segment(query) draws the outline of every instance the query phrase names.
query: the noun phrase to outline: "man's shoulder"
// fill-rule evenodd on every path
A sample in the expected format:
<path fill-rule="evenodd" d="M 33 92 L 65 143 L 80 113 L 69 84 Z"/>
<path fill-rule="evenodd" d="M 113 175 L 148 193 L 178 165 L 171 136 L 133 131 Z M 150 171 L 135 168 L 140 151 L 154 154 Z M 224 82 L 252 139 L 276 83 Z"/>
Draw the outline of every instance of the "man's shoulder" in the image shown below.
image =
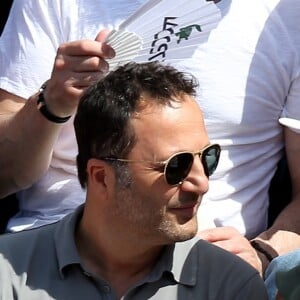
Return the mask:
<path fill-rule="evenodd" d="M 202 297 L 206 297 L 211 294 L 212 299 L 267 299 L 264 283 L 259 274 L 253 267 L 237 256 L 219 247 L 200 239 L 195 238 L 191 240 L 176 245 L 173 262 L 178 268 L 178 263 L 174 262 L 178 259 L 182 265 L 180 269 L 180 278 L 189 278 L 194 277 L 192 282 L 195 295 L 205 295 Z"/>
<path fill-rule="evenodd" d="M 259 277 L 259 272 L 239 257 L 219 247 L 198 238 L 194 238 L 194 239 L 181 243 L 177 244 L 176 255 L 184 262 L 182 272 L 184 272 L 186 267 L 189 268 L 192 266 L 198 269 L 197 273 L 199 278 L 203 277 L 209 273 L 220 278 L 222 277 L 227 280 L 231 278 L 236 281 L 241 281 L 241 283 L 255 277 Z"/>

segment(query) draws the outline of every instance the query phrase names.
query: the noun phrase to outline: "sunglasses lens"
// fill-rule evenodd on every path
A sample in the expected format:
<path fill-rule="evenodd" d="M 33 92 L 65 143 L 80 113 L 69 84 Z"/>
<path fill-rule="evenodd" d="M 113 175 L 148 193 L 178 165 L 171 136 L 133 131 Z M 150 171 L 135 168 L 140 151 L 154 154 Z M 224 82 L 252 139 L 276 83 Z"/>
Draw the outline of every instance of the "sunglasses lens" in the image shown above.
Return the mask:
<path fill-rule="evenodd" d="M 202 165 L 203 163 L 205 173 L 208 177 L 213 174 L 217 167 L 219 161 L 220 153 L 221 149 L 219 145 L 212 145 L 204 150 L 201 157 L 202 157 Z"/>
<path fill-rule="evenodd" d="M 168 161 L 168 162 L 166 166 L 165 173 L 167 183 L 171 185 L 175 185 L 178 184 L 187 177 L 188 173 L 189 173 L 193 163 L 193 154 L 191 153 L 180 153 L 175 155 Z"/>

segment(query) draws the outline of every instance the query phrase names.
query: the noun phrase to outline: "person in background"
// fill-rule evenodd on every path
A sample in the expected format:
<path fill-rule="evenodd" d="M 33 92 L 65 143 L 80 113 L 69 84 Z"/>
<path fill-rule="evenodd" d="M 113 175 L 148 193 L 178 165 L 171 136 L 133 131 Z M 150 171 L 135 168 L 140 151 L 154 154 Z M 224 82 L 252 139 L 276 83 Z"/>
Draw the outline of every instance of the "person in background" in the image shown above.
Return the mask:
<path fill-rule="evenodd" d="M 299 119 L 299 70 L 300 66 L 299 59 L 299 2 L 295 0 L 223 0 L 216 3 L 222 15 L 220 23 L 211 33 L 207 42 L 199 46 L 192 58 L 176 64 L 177 68 L 191 72 L 197 77 L 200 83 L 197 100 L 203 111 L 205 122 L 212 141 L 221 145 L 223 149 L 218 170 L 211 178 L 209 191 L 205 196 L 198 212 L 200 236 L 205 239 L 238 255 L 254 266 L 263 274 L 271 260 L 300 246 L 298 212 L 300 180 L 299 159 L 300 135 L 287 127 L 283 128 L 278 122 L 279 117 L 290 117 Z M 55 2 L 45 0 L 25 1 L 14 2 L 8 23 L 0 41 L 0 100 L 1 118 L 0 122 L 1 152 L 0 185 L 1 196 L 17 191 L 20 201 L 20 213 L 9 222 L 8 231 L 15 231 L 36 226 L 57 220 L 85 201 L 85 194 L 77 182 L 75 163 L 76 145 L 70 117 L 76 111 L 78 100 L 86 88 L 107 71 L 109 58 L 114 56 L 114 50 L 104 43 L 106 35 L 101 29 L 112 29 L 145 1 L 85 1 L 83 8 L 78 0 Z M 277 218 L 272 226 L 268 229 L 268 188 L 285 146 L 293 187 L 293 199 Z M 43 93 L 38 93 L 39 87 L 50 78 Z"/>
<path fill-rule="evenodd" d="M 300 248 L 280 256 L 270 262 L 265 275 L 267 279 L 265 283 L 268 291 L 269 299 L 283 300 L 294 300 L 299 299 L 300 291 L 299 279 L 300 253 Z"/>
<path fill-rule="evenodd" d="M 15 193 L 4 198 L 0 199 L 0 234 L 4 233 L 5 232 L 7 223 L 10 217 L 18 212 L 18 200 L 15 195 Z M 2 32 L 7 20 L 11 6 L 13 1 L 11 0 L 4 0 L 1 2 L 0 21 L 0 37 L 2 33 Z"/>
<path fill-rule="evenodd" d="M 291 127 L 281 125 L 278 120 L 283 117 L 300 119 L 300 36 L 295 33 L 300 32 L 300 3 L 296 1 L 277 0 L 273 1 L 223 0 L 216 4 L 221 10 L 223 17 L 217 27 L 211 33 L 207 42 L 199 47 L 193 58 L 179 65 L 196 76 L 200 84 L 197 100 L 203 112 L 208 133 L 212 141 L 221 144 L 222 152 L 219 168 L 210 181 L 210 190 L 205 196 L 198 212 L 199 228 L 205 230 L 199 233 L 201 237 L 242 257 L 267 276 L 270 274 L 266 271 L 270 262 L 282 255 L 300 247 L 300 226 L 299 217 L 300 195 L 300 136 L 298 131 Z M 292 185 L 292 199 L 268 228 L 268 188 L 285 147 Z M 239 233 L 245 236 L 249 241 L 238 240 Z M 254 247 L 258 257 L 254 257 L 250 246 Z M 283 197 L 280 202 L 288 202 Z"/>
<path fill-rule="evenodd" d="M 78 183 L 75 159 L 77 150 L 72 122 L 68 117 L 75 113 L 79 99 L 86 88 L 106 73 L 108 69 L 108 63 L 104 60 L 115 56 L 114 50 L 103 42 L 109 32 L 103 28 L 113 29 L 141 5 L 144 1 L 119 2 L 103 1 L 85 1 L 83 8 L 80 1 L 21 1 L 13 1 L 10 15 L 0 40 L 0 63 L 1 67 L 0 86 L 0 154 L 0 198 L 15 192 L 19 200 L 19 213 L 9 220 L 7 231 L 13 232 L 39 226 L 56 221 L 84 202 L 85 194 Z M 47 79 L 48 83 L 43 94 L 43 99 L 38 99 L 39 89 Z M 16 62 L 17 68 L 9 69 Z"/>
<path fill-rule="evenodd" d="M 264 284 L 257 271 L 237 256 L 197 238 L 197 210 L 208 187 L 208 178 L 217 167 L 220 151 L 219 145 L 210 143 L 205 128 L 201 111 L 194 98 L 196 82 L 192 76 L 155 62 L 145 64 L 129 63 L 112 72 L 90 88 L 80 101 L 74 122 L 78 148 L 77 162 L 79 181 L 87 191 L 85 204 L 59 222 L 30 230 L 2 236 L 0 240 L 0 294 L 6 299 L 102 299 L 184 299 L 188 297 L 200 299 L 268 299 Z"/>

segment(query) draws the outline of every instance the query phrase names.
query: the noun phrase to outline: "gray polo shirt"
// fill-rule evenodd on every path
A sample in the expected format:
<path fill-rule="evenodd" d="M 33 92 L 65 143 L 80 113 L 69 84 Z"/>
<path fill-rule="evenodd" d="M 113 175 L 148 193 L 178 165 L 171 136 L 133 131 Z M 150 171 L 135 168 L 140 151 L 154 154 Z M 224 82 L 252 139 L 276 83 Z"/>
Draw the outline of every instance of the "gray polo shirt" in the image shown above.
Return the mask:
<path fill-rule="evenodd" d="M 17 233 L 0 236 L 0 300 L 20 299 L 24 300 L 67 299 L 73 300 L 116 299 L 115 295 L 108 282 L 87 272 L 82 265 L 74 241 L 74 232 L 76 224 L 82 213 L 81 207 L 75 213 L 69 215 L 59 222 L 39 228 Z M 267 299 L 264 284 L 257 272 L 246 263 L 237 257 L 217 247 L 200 240 L 194 239 L 189 241 L 166 247 L 159 260 L 149 275 L 132 287 L 122 299 L 158 299 L 162 300 L 181 299 L 187 300 L 192 299 L 200 299 L 244 300 L 248 299 L 259 300 Z"/>

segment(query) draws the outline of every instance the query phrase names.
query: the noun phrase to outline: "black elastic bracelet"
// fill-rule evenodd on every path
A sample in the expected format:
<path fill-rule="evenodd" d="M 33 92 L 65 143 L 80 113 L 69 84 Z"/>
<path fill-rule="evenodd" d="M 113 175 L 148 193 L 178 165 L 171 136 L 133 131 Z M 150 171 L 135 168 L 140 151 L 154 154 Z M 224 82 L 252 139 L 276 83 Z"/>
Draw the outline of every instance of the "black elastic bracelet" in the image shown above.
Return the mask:
<path fill-rule="evenodd" d="M 253 240 L 250 243 L 253 248 L 264 255 L 270 263 L 274 258 L 270 253 L 266 250 L 260 246 L 260 245 L 257 241 Z"/>
<path fill-rule="evenodd" d="M 37 102 L 39 111 L 40 111 L 43 116 L 48 120 L 55 123 L 61 124 L 67 122 L 71 117 L 72 116 L 63 117 L 59 117 L 55 115 L 49 111 L 47 105 L 46 105 L 43 92 L 46 87 L 46 83 L 44 83 L 40 89 Z"/>

